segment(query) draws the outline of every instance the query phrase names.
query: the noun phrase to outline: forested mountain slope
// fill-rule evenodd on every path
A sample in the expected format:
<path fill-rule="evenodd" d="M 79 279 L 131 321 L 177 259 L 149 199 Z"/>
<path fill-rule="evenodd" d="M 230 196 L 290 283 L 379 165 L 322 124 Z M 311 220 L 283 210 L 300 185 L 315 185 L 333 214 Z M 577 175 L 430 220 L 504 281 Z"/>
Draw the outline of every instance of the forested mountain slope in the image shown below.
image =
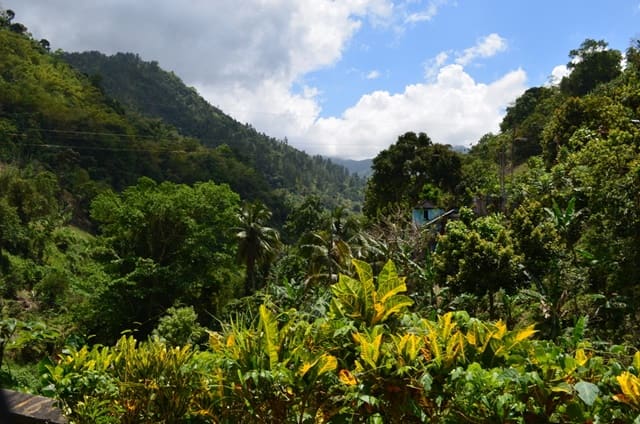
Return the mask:
<path fill-rule="evenodd" d="M 362 177 L 367 177 L 371 175 L 372 171 L 372 159 L 355 160 L 336 158 L 331 157 L 330 160 L 335 163 L 343 166 L 353 173 L 357 174 Z"/>
<path fill-rule="evenodd" d="M 307 157 L 284 144 L 257 134 L 204 104 L 201 135 L 171 125 L 124 100 L 116 101 L 104 94 L 107 84 L 75 70 L 13 20 L 13 12 L 0 10 L 0 386 L 55 396 L 72 422 L 128 423 L 133 422 L 327 422 L 631 423 L 640 420 L 640 297 L 640 41 L 635 41 L 624 56 L 601 41 L 587 40 L 570 55 L 572 72 L 560 85 L 530 88 L 509 107 L 498 134 L 487 134 L 465 154 L 420 133 L 406 132 L 374 159 L 362 216 L 340 206 L 328 211 L 320 196 L 333 196 L 339 179 L 319 181 L 320 174 L 284 174 L 285 165 L 252 169 L 258 149 L 267 157 L 332 169 L 325 159 Z M 164 83 L 185 89 L 176 77 L 129 54 L 115 59 L 151 69 L 124 82 L 150 94 Z M 411 221 L 418 204 L 428 216 L 428 205 L 457 210 L 421 226 Z M 281 234 L 272 224 L 270 210 L 288 215 Z M 180 114 L 188 102 L 180 99 L 173 114 Z M 270 200 L 269 207 L 245 199 Z"/>
<path fill-rule="evenodd" d="M 61 57 L 76 68 L 87 74 L 103 88 L 106 93 L 128 108 L 150 117 L 159 118 L 177 128 L 181 134 L 196 138 L 206 146 L 217 147 L 225 144 L 230 147 L 234 157 L 256 170 L 268 183 L 271 189 L 284 189 L 301 194 L 319 194 L 329 206 L 336 206 L 345 199 L 355 202 L 361 202 L 364 184 L 362 179 L 350 175 L 345 168 L 319 156 L 312 157 L 278 140 L 259 133 L 250 126 L 241 124 L 204 100 L 193 88 L 188 87 L 174 74 L 161 69 L 156 62 L 144 62 L 136 54 L 120 53 L 110 56 L 95 52 L 67 53 Z"/>
<path fill-rule="evenodd" d="M 0 161 L 23 167 L 38 164 L 58 174 L 67 191 L 80 201 L 88 200 L 102 187 L 121 189 L 136 182 L 140 176 L 148 176 L 154 179 L 190 183 L 212 179 L 218 183 L 227 183 L 244 198 L 269 200 L 274 198 L 266 180 L 253 169 L 239 160 L 226 146 L 204 147 L 195 139 L 183 136 L 173 127 L 157 119 L 146 118 L 126 111 L 121 105 L 107 96 L 93 82 L 61 60 L 58 54 L 50 54 L 45 45 L 32 39 L 23 31 L 1 30 L 0 35 L 0 135 L 3 140 L 0 150 Z M 273 200 L 270 205 L 277 206 Z"/>

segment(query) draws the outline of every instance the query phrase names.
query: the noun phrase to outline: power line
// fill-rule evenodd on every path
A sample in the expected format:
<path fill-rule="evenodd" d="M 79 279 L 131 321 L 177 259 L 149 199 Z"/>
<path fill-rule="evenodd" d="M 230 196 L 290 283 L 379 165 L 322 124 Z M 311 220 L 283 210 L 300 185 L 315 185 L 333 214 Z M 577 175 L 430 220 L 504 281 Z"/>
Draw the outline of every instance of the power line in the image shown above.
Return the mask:
<path fill-rule="evenodd" d="M 46 148 L 73 149 L 71 150 L 79 149 L 105 151 L 123 151 L 136 152 L 159 153 L 171 153 L 194 154 L 207 154 L 211 151 L 194 151 L 162 149 L 151 149 L 129 148 L 108 147 L 98 146 L 81 146 L 45 143 L 19 143 L 19 146 L 24 146 Z M 22 135 L 24 134 L 9 133 L 9 135 Z"/>
<path fill-rule="evenodd" d="M 223 144 L 227 143 L 218 143 L 222 141 L 210 138 L 202 138 L 194 136 L 186 136 L 178 133 L 175 138 L 164 138 L 151 135 L 140 135 L 112 132 L 102 132 L 71 130 L 60 130 L 34 127 L 23 128 L 23 132 L 19 133 L 12 132 L 4 134 L 15 136 L 28 136 L 27 131 L 36 131 L 64 135 L 108 136 L 136 139 L 144 139 L 153 140 L 159 142 L 179 142 L 180 136 L 186 140 L 192 139 L 200 141 L 203 147 L 212 148 L 204 144 L 206 142 Z M 305 142 L 304 146 L 324 146 L 335 143 L 312 142 Z M 283 144 L 283 141 L 267 136 L 256 134 L 256 135 L 269 138 L 268 142 L 275 140 L 276 143 Z M 357 143 L 348 143 L 340 142 L 340 146 L 361 146 Z M 67 137 L 67 139 L 81 141 L 85 139 Z M 299 149 L 293 145 L 286 143 L 291 147 Z"/>
<path fill-rule="evenodd" d="M 114 136 L 136 139 L 150 139 L 162 142 L 162 141 L 173 142 L 178 140 L 167 138 L 161 138 L 151 135 L 137 135 L 124 133 L 110 132 L 102 132 L 71 130 L 61 130 L 36 127 L 26 127 L 22 131 L 31 131 L 29 130 L 61 134 L 89 135 Z M 188 139 L 193 139 L 198 140 L 202 143 L 210 142 L 215 143 L 221 141 L 216 139 L 185 135 L 179 132 L 180 128 L 173 127 L 178 131 L 177 137 L 182 137 Z M 270 142 L 274 140 L 281 145 L 284 141 L 268 135 L 260 133 L 254 129 L 256 135 L 262 137 L 268 138 Z M 36 113 L 30 112 L 26 112 L 4 113 L 0 112 L 0 116 L 25 115 L 37 115 Z M 303 146 L 325 146 L 337 143 L 311 142 L 305 142 Z M 361 144 L 355 143 L 349 143 L 339 142 L 339 146 L 361 146 Z M 287 143 L 291 147 L 301 150 L 304 147 L 297 147 Z M 171 128 L 171 124 L 164 123 Z"/>

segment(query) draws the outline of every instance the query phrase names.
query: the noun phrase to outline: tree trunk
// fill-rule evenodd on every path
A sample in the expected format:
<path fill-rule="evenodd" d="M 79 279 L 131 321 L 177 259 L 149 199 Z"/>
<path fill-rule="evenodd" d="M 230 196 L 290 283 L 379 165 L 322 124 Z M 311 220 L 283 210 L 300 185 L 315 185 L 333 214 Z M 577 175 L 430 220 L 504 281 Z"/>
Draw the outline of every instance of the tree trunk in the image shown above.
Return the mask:
<path fill-rule="evenodd" d="M 494 294 L 492 290 L 488 291 L 489 305 L 489 316 L 491 320 L 494 320 L 495 319 L 494 302 Z"/>

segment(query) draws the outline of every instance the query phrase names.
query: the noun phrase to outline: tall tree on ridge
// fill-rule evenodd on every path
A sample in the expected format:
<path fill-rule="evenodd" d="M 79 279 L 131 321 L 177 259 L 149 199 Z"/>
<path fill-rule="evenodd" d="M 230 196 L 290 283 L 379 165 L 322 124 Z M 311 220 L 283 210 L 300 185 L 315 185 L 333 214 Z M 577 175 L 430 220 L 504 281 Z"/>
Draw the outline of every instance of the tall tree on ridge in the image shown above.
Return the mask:
<path fill-rule="evenodd" d="M 571 74 L 563 78 L 560 84 L 561 91 L 572 96 L 582 96 L 587 94 L 591 91 L 598 85 L 612 80 L 621 74 L 621 66 L 622 54 L 617 50 L 608 49 L 608 44 L 603 40 L 586 39 L 578 49 L 571 50 L 569 54 L 571 61 L 567 64 L 567 68 L 571 70 Z"/>

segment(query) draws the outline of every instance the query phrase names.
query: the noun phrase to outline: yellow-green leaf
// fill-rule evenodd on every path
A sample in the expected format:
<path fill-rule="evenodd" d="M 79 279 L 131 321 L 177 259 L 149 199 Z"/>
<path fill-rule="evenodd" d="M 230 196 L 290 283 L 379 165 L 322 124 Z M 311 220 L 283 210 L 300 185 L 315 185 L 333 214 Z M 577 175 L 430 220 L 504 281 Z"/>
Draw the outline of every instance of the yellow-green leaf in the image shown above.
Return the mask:
<path fill-rule="evenodd" d="M 536 324 L 533 324 L 521 330 L 516 334 L 515 341 L 516 343 L 524 340 L 529 338 L 538 331 L 534 329 L 535 325 Z M 505 327 L 506 329 L 506 324 Z"/>
<path fill-rule="evenodd" d="M 279 348 L 278 341 L 278 325 L 277 321 L 271 312 L 264 305 L 260 305 L 259 309 L 260 321 L 260 325 L 264 334 L 263 341 L 264 339 L 264 347 L 269 358 L 270 369 L 273 369 L 278 361 Z"/>
<path fill-rule="evenodd" d="M 636 372 L 640 372 L 640 351 L 638 351 L 634 354 L 633 361 L 633 365 L 636 371 Z"/>
<path fill-rule="evenodd" d="M 492 337 L 496 339 L 501 340 L 505 335 L 507 331 L 507 328 L 506 323 L 501 320 L 499 320 L 499 321 L 495 323 L 496 329 L 497 331 L 493 333 Z"/>
<path fill-rule="evenodd" d="M 355 377 L 351 372 L 346 369 L 342 369 L 339 373 L 338 377 L 341 382 L 347 385 L 352 386 L 358 383 Z"/>
<path fill-rule="evenodd" d="M 319 376 L 324 374 L 328 372 L 334 371 L 337 367 L 337 360 L 335 356 L 328 354 L 324 354 L 319 358 L 318 365 L 318 370 L 317 375 Z"/>
<path fill-rule="evenodd" d="M 587 355 L 585 354 L 584 349 L 577 349 L 575 355 L 575 359 L 577 363 L 581 366 L 583 366 L 587 363 L 588 359 Z"/>

